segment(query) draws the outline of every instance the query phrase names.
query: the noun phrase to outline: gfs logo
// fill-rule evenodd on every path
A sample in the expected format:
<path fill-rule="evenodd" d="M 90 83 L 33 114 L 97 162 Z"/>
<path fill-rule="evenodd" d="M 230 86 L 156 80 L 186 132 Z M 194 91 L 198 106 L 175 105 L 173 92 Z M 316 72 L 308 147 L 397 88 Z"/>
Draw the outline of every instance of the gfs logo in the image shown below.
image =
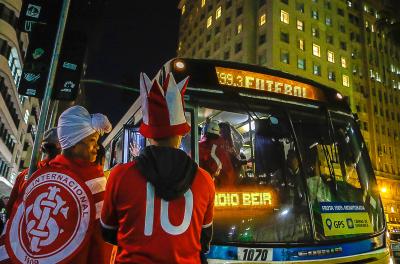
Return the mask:
<path fill-rule="evenodd" d="M 35 177 L 30 181 L 28 181 L 23 200 L 19 205 L 17 210 L 10 220 L 8 235 L 6 242 L 6 248 L 11 258 L 16 262 L 31 264 L 48 263 L 58 263 L 71 258 L 80 250 L 90 226 L 91 220 L 94 216 L 93 211 L 93 202 L 88 187 L 78 179 L 72 175 L 68 175 L 57 172 L 48 172 Z"/>

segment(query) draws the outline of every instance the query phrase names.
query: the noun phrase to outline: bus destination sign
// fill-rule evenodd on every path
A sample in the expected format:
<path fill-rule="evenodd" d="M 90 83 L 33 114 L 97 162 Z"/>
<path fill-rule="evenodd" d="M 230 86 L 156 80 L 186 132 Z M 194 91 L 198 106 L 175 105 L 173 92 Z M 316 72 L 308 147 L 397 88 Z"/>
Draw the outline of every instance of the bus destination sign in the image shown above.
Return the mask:
<path fill-rule="evenodd" d="M 297 97 L 314 100 L 324 100 L 324 96 L 322 92 L 315 87 L 311 85 L 280 77 L 259 73 L 242 70 L 220 67 L 215 67 L 219 84 L 221 85 L 251 89 L 265 91 Z"/>
<path fill-rule="evenodd" d="M 217 192 L 215 196 L 215 206 L 218 210 L 218 208 L 250 208 L 259 207 L 263 208 L 272 205 L 272 196 L 270 192 L 255 192 Z"/>

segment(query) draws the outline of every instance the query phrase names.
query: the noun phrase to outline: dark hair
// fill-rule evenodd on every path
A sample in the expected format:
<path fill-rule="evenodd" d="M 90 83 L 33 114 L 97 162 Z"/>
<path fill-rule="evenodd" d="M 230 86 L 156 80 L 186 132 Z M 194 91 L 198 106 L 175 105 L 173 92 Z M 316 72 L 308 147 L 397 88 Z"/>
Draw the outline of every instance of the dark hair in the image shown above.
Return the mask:
<path fill-rule="evenodd" d="M 102 165 L 103 161 L 103 160 L 105 157 L 105 149 L 103 145 L 100 144 L 98 145 L 99 147 L 97 151 L 97 154 L 95 162 L 97 164 Z"/>
<path fill-rule="evenodd" d="M 57 145 L 51 144 L 43 144 L 41 148 L 43 153 L 47 154 L 49 159 L 53 159 L 56 156 L 61 153 L 61 149 L 56 146 Z"/>

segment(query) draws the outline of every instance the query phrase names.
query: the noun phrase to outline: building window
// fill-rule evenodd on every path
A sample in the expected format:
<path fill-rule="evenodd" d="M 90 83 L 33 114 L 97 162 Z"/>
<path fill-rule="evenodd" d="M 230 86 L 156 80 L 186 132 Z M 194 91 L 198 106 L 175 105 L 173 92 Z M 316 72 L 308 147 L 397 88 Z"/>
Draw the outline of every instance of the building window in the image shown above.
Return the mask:
<path fill-rule="evenodd" d="M 336 62 L 335 61 L 334 56 L 334 52 L 328 50 L 327 53 L 327 60 L 332 63 Z"/>
<path fill-rule="evenodd" d="M 296 3 L 296 11 L 303 13 L 304 13 L 304 3 Z"/>
<path fill-rule="evenodd" d="M 237 8 L 236 12 L 236 16 L 240 16 L 243 12 L 243 8 L 242 7 L 238 7 L 240 8 Z"/>
<path fill-rule="evenodd" d="M 298 39 L 298 47 L 299 49 L 304 51 L 305 49 L 304 40 L 302 39 Z"/>
<path fill-rule="evenodd" d="M 340 24 L 339 27 L 339 31 L 343 33 L 345 33 L 345 26 L 342 24 Z"/>
<path fill-rule="evenodd" d="M 313 44 L 313 55 L 319 57 L 320 57 L 320 46 L 314 43 Z"/>
<path fill-rule="evenodd" d="M 206 3 L 206 0 L 201 0 L 201 7 L 204 7 Z"/>
<path fill-rule="evenodd" d="M 182 16 L 185 12 L 186 8 L 186 7 L 187 6 L 183 5 L 181 11 Z"/>
<path fill-rule="evenodd" d="M 222 12 L 222 8 L 223 7 L 219 6 L 216 11 L 216 19 L 219 19 L 221 16 Z"/>
<path fill-rule="evenodd" d="M 288 4 L 288 0 L 281 0 L 282 3 L 287 4 Z"/>
<path fill-rule="evenodd" d="M 237 53 L 241 51 L 242 49 L 242 43 L 240 42 L 238 43 L 236 43 L 235 46 L 235 53 Z"/>
<path fill-rule="evenodd" d="M 311 13 L 312 18 L 316 20 L 318 20 L 319 16 L 318 15 L 318 11 L 314 10 L 312 10 Z"/>
<path fill-rule="evenodd" d="M 327 35 L 326 38 L 327 43 L 332 44 L 333 44 L 334 40 L 333 36 L 331 35 Z"/>
<path fill-rule="evenodd" d="M 312 27 L 312 36 L 316 38 L 319 38 L 320 35 L 319 30 L 318 28 Z"/>
<path fill-rule="evenodd" d="M 314 63 L 313 66 L 313 74 L 316 75 L 320 76 L 321 74 L 321 66 L 317 64 Z"/>
<path fill-rule="evenodd" d="M 343 86 L 348 87 L 350 86 L 349 78 L 350 77 L 344 74 L 342 76 L 342 80 Z"/>
<path fill-rule="evenodd" d="M 300 69 L 305 70 L 306 68 L 305 59 L 303 58 L 298 58 L 297 68 L 298 67 Z"/>
<path fill-rule="evenodd" d="M 330 17 L 326 17 L 325 22 L 326 25 L 331 26 L 332 24 L 332 19 Z"/>
<path fill-rule="evenodd" d="M 336 76 L 334 71 L 328 71 L 328 79 L 332 81 L 336 81 Z"/>
<path fill-rule="evenodd" d="M 265 43 L 266 41 L 266 34 L 263 34 L 259 36 L 259 45 L 261 45 Z"/>
<path fill-rule="evenodd" d="M 225 20 L 225 24 L 226 26 L 230 24 L 231 22 L 231 17 L 226 17 Z"/>
<path fill-rule="evenodd" d="M 341 57 L 341 65 L 343 68 L 347 68 L 347 62 L 345 57 Z"/>
<path fill-rule="evenodd" d="M 304 22 L 300 20 L 297 20 L 297 29 L 303 31 L 304 31 Z"/>
<path fill-rule="evenodd" d="M 331 10 L 331 4 L 330 0 L 325 0 L 325 7 L 326 9 Z"/>
<path fill-rule="evenodd" d="M 344 10 L 340 8 L 337 9 L 337 14 L 341 16 L 344 16 Z"/>
<path fill-rule="evenodd" d="M 346 42 L 341 41 L 340 44 L 340 48 L 343 50 L 347 50 L 347 47 Z"/>
<path fill-rule="evenodd" d="M 266 23 L 266 14 L 265 13 L 261 15 L 259 21 L 259 25 L 262 26 Z"/>
<path fill-rule="evenodd" d="M 281 61 L 282 63 L 289 64 L 289 52 L 285 51 L 281 51 L 281 57 L 280 55 Z"/>
<path fill-rule="evenodd" d="M 281 10 L 281 17 L 280 15 L 281 22 L 288 24 L 289 24 L 289 13 L 283 10 Z"/>
<path fill-rule="evenodd" d="M 242 23 L 239 23 L 237 26 L 237 34 L 240 34 L 242 31 Z"/>
<path fill-rule="evenodd" d="M 212 24 L 212 16 L 209 16 L 207 20 L 207 28 L 209 28 Z"/>
<path fill-rule="evenodd" d="M 289 34 L 284 32 L 281 32 L 280 35 L 281 42 L 282 41 L 286 43 L 289 43 Z"/>

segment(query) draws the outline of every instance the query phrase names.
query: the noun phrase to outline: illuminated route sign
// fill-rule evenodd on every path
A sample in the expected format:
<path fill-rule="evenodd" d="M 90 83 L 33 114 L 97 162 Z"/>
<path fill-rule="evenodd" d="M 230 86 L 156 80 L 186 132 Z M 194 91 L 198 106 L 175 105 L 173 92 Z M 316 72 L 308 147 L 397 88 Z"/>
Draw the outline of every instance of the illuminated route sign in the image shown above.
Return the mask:
<path fill-rule="evenodd" d="M 270 206 L 272 203 L 272 197 L 270 192 L 217 192 L 215 195 L 215 209 L 222 208 L 252 208 L 257 207 L 257 208 Z"/>
<path fill-rule="evenodd" d="M 264 91 L 292 96 L 314 100 L 324 100 L 325 98 L 324 94 L 317 88 L 311 85 L 280 77 L 264 74 L 241 70 L 219 67 L 215 67 L 219 84 L 229 86 L 245 88 Z"/>

